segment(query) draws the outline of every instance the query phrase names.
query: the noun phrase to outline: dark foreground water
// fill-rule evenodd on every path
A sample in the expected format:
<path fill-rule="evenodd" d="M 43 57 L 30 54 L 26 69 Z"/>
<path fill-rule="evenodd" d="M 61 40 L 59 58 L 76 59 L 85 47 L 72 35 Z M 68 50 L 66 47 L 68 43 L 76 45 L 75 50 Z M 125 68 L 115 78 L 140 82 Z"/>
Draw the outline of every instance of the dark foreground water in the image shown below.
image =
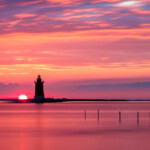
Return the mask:
<path fill-rule="evenodd" d="M 0 103 L 0 150 L 150 150 L 150 102 L 65 102 L 63 103 L 39 104 L 28 104 L 22 103 L 18 104 L 10 103 Z M 138 113 L 139 111 L 139 119 L 138 117 Z M 119 111 L 120 113 L 120 119 L 119 116 Z"/>

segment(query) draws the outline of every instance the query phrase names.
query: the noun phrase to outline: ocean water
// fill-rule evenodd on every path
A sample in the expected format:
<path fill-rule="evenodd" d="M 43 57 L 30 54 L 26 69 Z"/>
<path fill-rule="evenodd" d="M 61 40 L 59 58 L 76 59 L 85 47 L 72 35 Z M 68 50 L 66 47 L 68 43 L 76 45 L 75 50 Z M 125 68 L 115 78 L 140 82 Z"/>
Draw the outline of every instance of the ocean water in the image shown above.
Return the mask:
<path fill-rule="evenodd" d="M 150 150 L 150 102 L 72 102 L 54 103 L 40 104 L 18 103 L 8 103 L 0 102 L 0 150 L 112 150 Z"/>

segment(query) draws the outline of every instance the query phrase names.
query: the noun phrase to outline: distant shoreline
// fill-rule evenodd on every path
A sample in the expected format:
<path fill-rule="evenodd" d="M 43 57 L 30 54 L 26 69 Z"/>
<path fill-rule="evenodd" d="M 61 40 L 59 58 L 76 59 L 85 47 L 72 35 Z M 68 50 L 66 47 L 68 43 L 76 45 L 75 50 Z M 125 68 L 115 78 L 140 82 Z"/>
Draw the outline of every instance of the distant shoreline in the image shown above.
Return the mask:
<path fill-rule="evenodd" d="M 87 102 L 85 101 L 92 102 L 98 102 L 102 101 L 100 102 L 104 101 L 102 102 L 106 101 L 104 102 L 117 101 L 150 101 L 150 99 L 65 99 L 67 98 L 60 99 L 46 98 L 41 101 L 39 102 L 42 103 L 48 103 L 63 102 L 73 102 L 78 101 Z M 17 103 L 25 102 L 28 103 L 39 103 L 37 100 L 33 99 L 24 100 L 14 99 L 10 99 L 6 98 L 8 99 L 0 99 L 0 101 L 12 102 Z"/>

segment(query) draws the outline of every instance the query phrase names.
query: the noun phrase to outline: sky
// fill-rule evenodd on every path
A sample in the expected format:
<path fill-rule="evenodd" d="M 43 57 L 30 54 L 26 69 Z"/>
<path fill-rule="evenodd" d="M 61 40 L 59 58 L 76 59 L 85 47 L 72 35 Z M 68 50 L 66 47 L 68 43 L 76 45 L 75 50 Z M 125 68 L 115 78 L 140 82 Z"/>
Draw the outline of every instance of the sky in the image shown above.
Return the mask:
<path fill-rule="evenodd" d="M 150 1 L 148 0 L 88 0 L 14 0 L 0 0 L 0 97 L 17 97 L 21 94 L 27 94 L 30 98 L 34 97 L 34 81 L 39 73 L 44 81 L 45 96 L 59 98 L 65 97 L 70 98 L 117 98 L 146 99 L 150 98 L 150 11 Z"/>

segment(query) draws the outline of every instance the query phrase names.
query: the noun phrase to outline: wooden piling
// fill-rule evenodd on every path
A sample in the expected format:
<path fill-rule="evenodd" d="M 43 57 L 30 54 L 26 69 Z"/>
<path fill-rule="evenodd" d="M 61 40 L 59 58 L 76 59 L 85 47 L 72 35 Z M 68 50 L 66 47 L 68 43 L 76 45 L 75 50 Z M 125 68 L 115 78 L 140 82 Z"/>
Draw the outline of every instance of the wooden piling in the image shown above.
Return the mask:
<path fill-rule="evenodd" d="M 84 115 L 86 121 L 86 110 L 84 110 Z"/>
<path fill-rule="evenodd" d="M 98 110 L 98 122 L 99 120 L 99 108 Z"/>
<path fill-rule="evenodd" d="M 137 112 L 137 125 L 139 125 L 139 112 Z"/>

